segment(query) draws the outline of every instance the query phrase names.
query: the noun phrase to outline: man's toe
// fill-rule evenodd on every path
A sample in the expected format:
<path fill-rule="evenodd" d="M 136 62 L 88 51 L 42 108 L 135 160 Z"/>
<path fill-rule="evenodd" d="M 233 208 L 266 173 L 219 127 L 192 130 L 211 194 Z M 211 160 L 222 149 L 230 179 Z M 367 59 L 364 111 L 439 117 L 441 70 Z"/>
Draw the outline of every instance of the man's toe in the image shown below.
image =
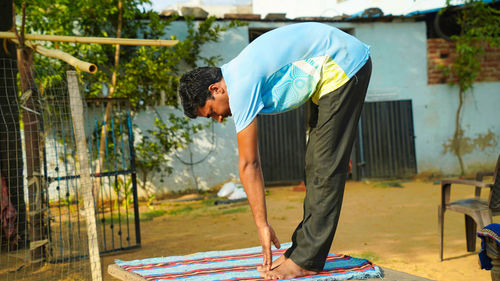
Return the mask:
<path fill-rule="evenodd" d="M 269 275 L 269 279 L 271 280 L 275 280 L 284 279 L 284 278 L 280 272 L 274 271 L 270 271 L 268 275 Z"/>
<path fill-rule="evenodd" d="M 271 272 L 267 272 L 266 274 L 265 272 L 265 277 L 263 277 L 267 280 L 274 280 L 277 278 L 274 278 L 274 274 Z"/>

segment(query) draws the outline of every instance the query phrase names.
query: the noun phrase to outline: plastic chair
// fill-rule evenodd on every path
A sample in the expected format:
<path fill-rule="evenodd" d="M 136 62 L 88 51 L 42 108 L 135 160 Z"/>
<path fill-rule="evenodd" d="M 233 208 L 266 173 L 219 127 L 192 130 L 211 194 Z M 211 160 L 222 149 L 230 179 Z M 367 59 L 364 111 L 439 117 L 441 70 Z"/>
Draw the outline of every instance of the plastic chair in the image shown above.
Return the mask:
<path fill-rule="evenodd" d="M 494 172 L 484 172 L 478 173 L 475 180 L 460 180 L 458 179 L 441 181 L 441 203 L 438 207 L 438 222 L 440 234 L 440 259 L 443 260 L 444 236 L 444 214 L 446 210 L 462 213 L 465 215 L 465 221 L 467 248 L 467 252 L 474 252 L 476 244 L 476 232 L 478 224 L 481 229 L 492 222 L 492 216 L 500 215 L 500 176 L 498 176 L 500 164 L 500 154 L 497 161 L 496 167 Z M 460 185 L 475 186 L 474 198 L 469 198 L 456 201 L 450 202 L 451 185 Z M 482 188 L 489 188 L 490 192 L 487 201 L 480 198 Z M 487 176 L 493 176 L 493 182 L 489 183 L 483 182 L 482 179 Z"/>

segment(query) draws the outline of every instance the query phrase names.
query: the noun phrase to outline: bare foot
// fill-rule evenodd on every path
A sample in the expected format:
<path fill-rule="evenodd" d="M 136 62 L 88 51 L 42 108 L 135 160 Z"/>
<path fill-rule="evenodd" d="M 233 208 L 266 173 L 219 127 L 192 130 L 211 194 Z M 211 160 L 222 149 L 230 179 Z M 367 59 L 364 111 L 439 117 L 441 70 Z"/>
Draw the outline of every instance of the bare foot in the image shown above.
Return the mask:
<path fill-rule="evenodd" d="M 261 271 L 261 275 L 267 280 L 288 279 L 317 274 L 319 272 L 307 270 L 302 268 L 296 264 L 290 259 L 285 259 L 285 261 L 279 266 L 272 270 L 265 273 Z"/>
<path fill-rule="evenodd" d="M 271 269 L 272 270 L 277 267 L 281 265 L 287 258 L 283 255 L 279 257 L 279 258 L 272 262 Z M 259 266 L 257 266 L 257 271 L 261 272 L 261 274 L 262 276 L 262 273 L 266 273 L 269 271 L 266 269 L 261 265 Z"/>

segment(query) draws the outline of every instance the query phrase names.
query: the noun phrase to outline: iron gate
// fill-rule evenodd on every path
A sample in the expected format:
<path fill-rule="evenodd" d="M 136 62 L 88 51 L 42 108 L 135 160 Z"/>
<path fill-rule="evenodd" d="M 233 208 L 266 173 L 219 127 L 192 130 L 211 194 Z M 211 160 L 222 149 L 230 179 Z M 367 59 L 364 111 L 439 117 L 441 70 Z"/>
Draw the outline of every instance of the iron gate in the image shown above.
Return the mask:
<path fill-rule="evenodd" d="M 93 137 L 89 137 L 88 144 L 92 161 L 95 165 L 91 167 L 95 177 L 99 178 L 100 188 L 95 196 L 97 203 L 96 208 L 99 234 L 102 238 L 100 248 L 102 253 L 138 247 L 141 243 L 136 174 L 134 144 L 132 123 L 129 104 L 127 99 L 87 99 L 88 111 L 87 120 L 92 120 L 94 124 L 89 124 Z M 104 163 L 99 173 L 99 162 Z M 106 121 L 107 110 L 110 117 Z M 101 129 L 107 125 L 107 130 Z M 101 152 L 104 146 L 104 153 Z"/>
<path fill-rule="evenodd" d="M 132 123 L 128 99 L 88 99 L 85 114 L 85 128 L 92 176 L 94 180 L 93 193 L 100 254 L 139 247 L 141 242 L 134 152 Z M 63 262 L 76 258 L 73 254 L 79 251 L 71 251 L 76 247 L 88 247 L 84 245 L 70 245 L 75 241 L 80 241 L 79 237 L 86 232 L 86 225 L 82 217 L 80 207 L 82 199 L 78 194 L 77 183 L 80 177 L 75 171 L 76 159 L 76 147 L 70 118 L 55 120 L 51 119 L 57 117 L 59 112 L 68 110 L 68 100 L 62 101 L 49 101 L 46 106 L 51 115 L 45 115 L 46 122 L 53 123 L 45 133 L 47 138 L 45 149 L 51 157 L 45 157 L 45 166 L 49 188 L 49 195 L 53 200 L 50 217 L 58 216 L 49 225 L 52 243 L 51 250 L 51 262 Z M 69 246 L 56 243 L 64 240 L 55 238 L 62 235 L 69 235 Z"/>
<path fill-rule="evenodd" d="M 416 174 L 416 166 L 414 136 L 412 105 L 411 100 L 400 100 L 398 101 L 370 102 L 366 102 L 362 111 L 356 147 L 359 151 L 354 153 L 359 156 L 352 158 L 359 161 L 353 161 L 353 176 L 357 172 L 356 178 L 401 178 L 410 177 Z M 357 167 L 358 171 L 354 171 Z"/>

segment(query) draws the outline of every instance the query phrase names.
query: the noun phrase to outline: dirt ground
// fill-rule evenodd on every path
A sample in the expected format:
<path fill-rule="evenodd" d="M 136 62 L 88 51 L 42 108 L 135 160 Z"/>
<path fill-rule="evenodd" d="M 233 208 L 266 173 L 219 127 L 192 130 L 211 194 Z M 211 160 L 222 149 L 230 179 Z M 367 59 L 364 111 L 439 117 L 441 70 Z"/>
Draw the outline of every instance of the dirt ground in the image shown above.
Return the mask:
<path fill-rule="evenodd" d="M 434 280 L 474 281 L 491 280 L 489 271 L 479 269 L 477 253 L 466 252 L 464 217 L 457 213 L 447 212 L 445 219 L 445 261 L 439 261 L 439 243 L 437 219 L 437 209 L 440 199 L 440 185 L 417 180 L 394 182 L 366 181 L 360 182 L 348 181 L 339 225 L 331 251 L 369 259 L 377 265 Z M 177 255 L 183 255 L 201 251 L 234 249 L 259 245 L 250 211 L 246 202 L 227 205 L 210 206 L 213 201 L 175 202 L 169 200 L 155 206 L 156 209 L 166 209 L 167 214 L 141 223 L 142 248 L 103 257 L 104 280 L 116 280 L 107 273 L 107 266 L 113 263 L 115 259 L 128 260 Z M 268 188 L 267 202 L 268 206 L 268 218 L 282 243 L 290 241 L 291 234 L 302 217 L 302 202 L 305 192 L 294 191 L 292 186 Z M 473 195 L 473 188 L 462 186 L 452 188 L 452 200 Z M 480 249 L 479 238 L 476 251 Z"/>

